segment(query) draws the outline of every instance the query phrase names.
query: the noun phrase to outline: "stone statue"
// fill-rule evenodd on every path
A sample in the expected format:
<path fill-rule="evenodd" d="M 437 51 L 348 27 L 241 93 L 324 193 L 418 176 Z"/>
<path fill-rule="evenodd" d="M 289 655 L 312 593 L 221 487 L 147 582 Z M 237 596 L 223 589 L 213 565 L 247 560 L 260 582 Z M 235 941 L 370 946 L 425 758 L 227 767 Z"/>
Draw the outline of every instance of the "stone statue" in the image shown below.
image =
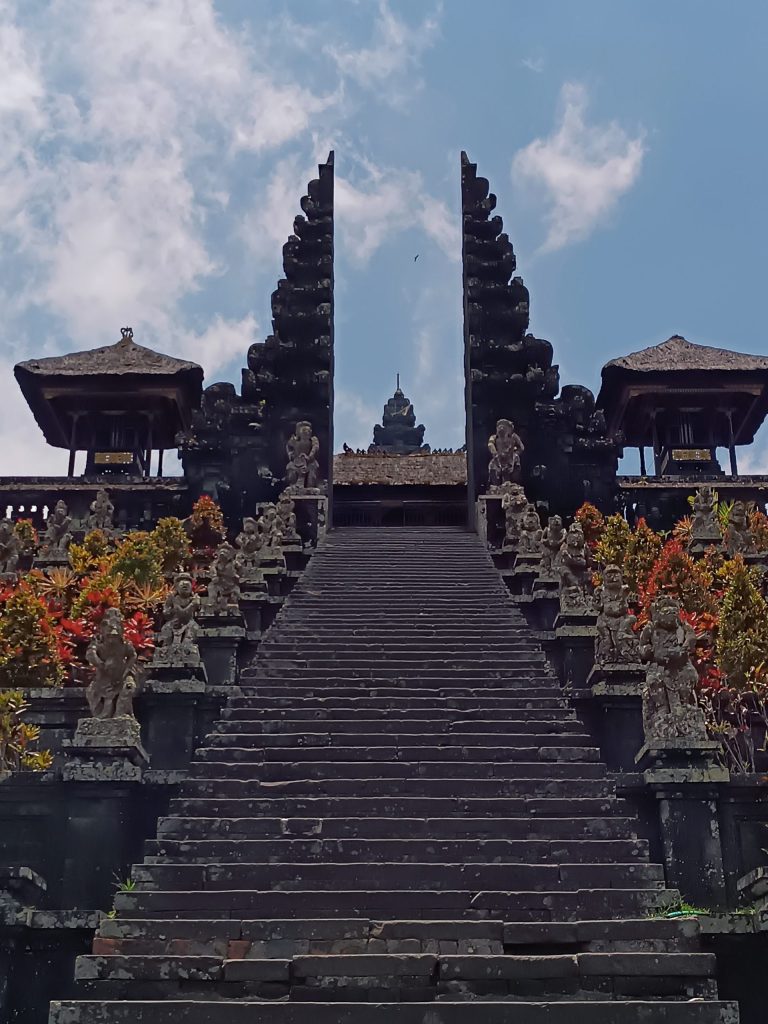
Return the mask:
<path fill-rule="evenodd" d="M 21 542 L 15 531 L 13 522 L 7 518 L 0 520 L 0 575 L 12 575 L 16 571 L 22 547 Z"/>
<path fill-rule="evenodd" d="M 502 486 L 500 492 L 502 496 L 501 504 L 505 517 L 505 536 L 503 546 L 503 550 L 516 550 L 519 543 L 523 519 L 529 504 L 524 491 L 521 485 L 507 481 Z"/>
<path fill-rule="evenodd" d="M 488 447 L 491 457 L 489 468 L 489 483 L 492 488 L 497 488 L 507 481 L 516 482 L 520 479 L 522 470 L 521 461 L 521 456 L 525 449 L 522 440 L 515 431 L 514 423 L 507 419 L 498 419 L 496 426 L 496 433 L 490 436 Z"/>
<path fill-rule="evenodd" d="M 153 664 L 168 665 L 197 665 L 201 662 L 197 639 L 200 631 L 196 618 L 201 606 L 201 601 L 198 595 L 194 593 L 192 576 L 183 571 L 175 577 L 172 591 L 166 599 L 163 610 L 164 623 L 159 633 L 153 659 Z"/>
<path fill-rule="evenodd" d="M 520 525 L 518 549 L 519 554 L 541 556 L 543 532 L 541 525 L 539 514 L 533 504 L 528 504 Z"/>
<path fill-rule="evenodd" d="M 598 614 L 595 647 L 595 664 L 602 665 L 638 662 L 639 654 L 638 638 L 634 630 L 637 619 L 630 611 L 628 601 L 629 589 L 624 583 L 620 568 L 615 565 L 608 565 L 603 572 L 603 583 L 594 591 L 594 601 Z"/>
<path fill-rule="evenodd" d="M 258 520 L 258 526 L 262 543 L 260 554 L 260 561 L 262 565 L 279 566 L 285 566 L 285 559 L 282 551 L 283 537 L 281 530 L 281 525 L 275 503 L 267 503 L 262 506 L 262 512 Z"/>
<path fill-rule="evenodd" d="M 302 540 L 297 528 L 297 518 L 295 512 L 295 504 L 290 495 L 284 493 L 279 496 L 276 510 L 282 545 L 302 545 Z"/>
<path fill-rule="evenodd" d="M 689 551 L 700 552 L 712 544 L 720 544 L 721 536 L 717 513 L 717 495 L 709 485 L 703 485 L 697 489 L 693 503 L 693 518 Z"/>
<path fill-rule="evenodd" d="M 318 457 L 320 447 L 318 438 L 312 434 L 312 425 L 307 421 L 301 421 L 296 424 L 295 431 L 286 444 L 286 452 L 288 459 L 285 475 L 285 481 L 288 486 L 299 490 L 318 488 L 320 471 Z"/>
<path fill-rule="evenodd" d="M 559 570 L 561 549 L 565 541 L 566 535 L 560 515 L 555 515 L 548 518 L 548 524 L 544 531 L 542 539 L 543 552 L 541 568 L 541 575 L 557 575 Z"/>
<path fill-rule="evenodd" d="M 560 600 L 560 612 L 585 612 L 587 607 L 589 575 L 589 554 L 581 524 L 574 521 L 568 530 L 559 554 Z"/>
<path fill-rule="evenodd" d="M 107 491 L 103 489 L 98 489 L 95 500 L 90 504 L 90 513 L 87 519 L 87 530 L 99 530 L 111 537 L 115 531 L 113 519 L 114 515 L 114 506 L 110 499 Z"/>
<path fill-rule="evenodd" d="M 219 547 L 212 568 L 212 577 L 208 587 L 208 593 L 205 605 L 206 613 L 213 615 L 225 615 L 238 612 L 240 596 L 240 580 L 235 561 L 236 557 L 235 549 L 226 542 Z"/>
<path fill-rule="evenodd" d="M 59 500 L 56 504 L 53 512 L 48 515 L 40 553 L 43 558 L 66 558 L 68 549 L 72 539 L 71 527 L 73 519 L 69 516 L 67 505 L 63 500 Z"/>
<path fill-rule="evenodd" d="M 245 584 L 252 590 L 255 586 L 261 587 L 265 586 L 261 565 L 261 555 L 264 542 L 264 537 L 259 528 L 257 520 L 253 517 L 247 517 L 243 520 L 242 529 L 235 541 L 237 552 L 235 560 L 235 566 L 240 579 Z"/>
<path fill-rule="evenodd" d="M 725 542 L 728 556 L 733 558 L 736 554 L 747 555 L 757 554 L 757 545 L 755 536 L 751 528 L 747 506 L 743 501 L 736 500 L 730 511 L 727 527 L 725 533 Z"/>
<path fill-rule="evenodd" d="M 103 721 L 123 717 L 134 718 L 133 702 L 137 689 L 136 667 L 137 655 L 133 645 L 125 639 L 123 614 L 116 608 L 107 608 L 86 652 L 86 660 L 94 669 L 93 678 L 85 693 L 92 717 Z"/>
<path fill-rule="evenodd" d="M 640 657 L 647 664 L 645 684 L 643 690 L 643 719 L 646 743 L 650 744 L 679 739 L 703 741 L 708 739 L 703 712 L 696 704 L 695 692 L 698 676 L 691 659 L 696 643 L 695 633 L 689 625 L 681 621 L 679 600 L 668 594 L 662 594 L 651 605 L 651 620 L 643 629 L 640 639 Z"/>

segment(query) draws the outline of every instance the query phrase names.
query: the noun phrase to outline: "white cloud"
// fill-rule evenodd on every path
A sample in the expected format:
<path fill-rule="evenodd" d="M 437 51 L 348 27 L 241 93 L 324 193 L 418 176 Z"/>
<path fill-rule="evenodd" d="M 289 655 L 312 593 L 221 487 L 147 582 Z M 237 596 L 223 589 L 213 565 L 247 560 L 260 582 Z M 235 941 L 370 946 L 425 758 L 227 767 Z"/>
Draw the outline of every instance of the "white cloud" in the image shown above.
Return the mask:
<path fill-rule="evenodd" d="M 375 20 L 371 45 L 360 48 L 354 48 L 344 44 L 326 43 L 325 53 L 333 59 L 342 75 L 353 80 L 363 87 L 377 90 L 386 84 L 386 92 L 379 94 L 381 98 L 396 105 L 405 101 L 407 93 L 397 87 L 402 76 L 416 67 L 423 53 L 433 45 L 438 35 L 442 8 L 440 3 L 418 25 L 412 25 L 399 18 L 391 9 L 387 0 L 379 0 L 377 16 Z M 410 80 L 409 84 L 411 92 L 416 84 Z"/>
<path fill-rule="evenodd" d="M 539 74 L 543 73 L 545 66 L 545 62 L 543 57 L 526 57 L 521 60 L 521 66 L 534 73 Z"/>
<path fill-rule="evenodd" d="M 366 402 L 357 394 L 345 388 L 336 387 L 334 398 L 334 432 L 336 453 L 341 452 L 344 442 L 354 449 L 367 449 L 372 442 L 374 424 L 380 421 L 381 410 Z"/>
<path fill-rule="evenodd" d="M 632 137 L 617 122 L 589 125 L 585 119 L 588 98 L 585 86 L 570 82 L 561 89 L 559 122 L 550 136 L 536 139 L 515 155 L 512 166 L 513 177 L 521 177 L 542 189 L 549 203 L 548 233 L 542 249 L 552 251 L 585 238 L 611 213 L 620 199 L 635 183 L 640 173 L 646 147 L 642 133 Z"/>

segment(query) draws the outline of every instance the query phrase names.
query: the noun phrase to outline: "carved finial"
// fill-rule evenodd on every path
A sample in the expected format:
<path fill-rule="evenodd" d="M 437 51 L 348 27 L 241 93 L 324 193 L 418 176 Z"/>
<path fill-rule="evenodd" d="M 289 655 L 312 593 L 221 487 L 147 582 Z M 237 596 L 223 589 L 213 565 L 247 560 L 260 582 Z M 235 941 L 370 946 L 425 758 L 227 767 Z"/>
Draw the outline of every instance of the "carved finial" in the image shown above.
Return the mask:
<path fill-rule="evenodd" d="M 400 376 L 399 371 L 396 375 L 396 389 L 400 391 Z"/>
<path fill-rule="evenodd" d="M 133 327 L 123 327 L 121 330 L 122 341 L 131 341 L 133 338 Z"/>

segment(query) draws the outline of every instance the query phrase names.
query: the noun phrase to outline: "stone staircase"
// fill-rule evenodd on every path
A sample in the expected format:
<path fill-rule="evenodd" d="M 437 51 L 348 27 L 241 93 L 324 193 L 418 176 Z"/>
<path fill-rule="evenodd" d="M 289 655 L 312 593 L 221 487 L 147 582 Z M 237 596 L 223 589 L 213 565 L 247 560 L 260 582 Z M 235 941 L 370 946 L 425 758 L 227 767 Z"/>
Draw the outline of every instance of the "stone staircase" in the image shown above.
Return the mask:
<path fill-rule="evenodd" d="M 377 1024 L 735 1024 L 735 1006 L 717 1000 L 714 957 L 700 951 L 696 920 L 656 918 L 653 913 L 673 899 L 605 769 L 476 537 L 457 530 L 351 529 L 332 532 L 281 611 L 215 729 L 134 874 L 135 890 L 116 895 L 116 917 L 103 921 L 91 955 L 77 961 L 81 1002 L 53 1003 L 54 1024 Z"/>

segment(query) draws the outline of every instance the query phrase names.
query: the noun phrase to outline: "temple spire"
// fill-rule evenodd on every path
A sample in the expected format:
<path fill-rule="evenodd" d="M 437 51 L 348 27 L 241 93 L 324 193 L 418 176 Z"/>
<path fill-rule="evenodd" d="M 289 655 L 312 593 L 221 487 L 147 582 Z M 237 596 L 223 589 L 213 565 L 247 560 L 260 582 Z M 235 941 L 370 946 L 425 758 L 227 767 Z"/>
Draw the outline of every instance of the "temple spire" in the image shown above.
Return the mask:
<path fill-rule="evenodd" d="M 416 425 L 416 416 L 411 402 L 403 393 L 400 387 L 400 374 L 396 373 L 397 386 L 394 394 L 387 402 L 384 408 L 382 423 L 374 425 L 374 438 L 369 450 L 389 452 L 393 454 L 409 454 L 419 451 L 429 451 L 429 446 L 423 445 L 424 425 Z"/>

